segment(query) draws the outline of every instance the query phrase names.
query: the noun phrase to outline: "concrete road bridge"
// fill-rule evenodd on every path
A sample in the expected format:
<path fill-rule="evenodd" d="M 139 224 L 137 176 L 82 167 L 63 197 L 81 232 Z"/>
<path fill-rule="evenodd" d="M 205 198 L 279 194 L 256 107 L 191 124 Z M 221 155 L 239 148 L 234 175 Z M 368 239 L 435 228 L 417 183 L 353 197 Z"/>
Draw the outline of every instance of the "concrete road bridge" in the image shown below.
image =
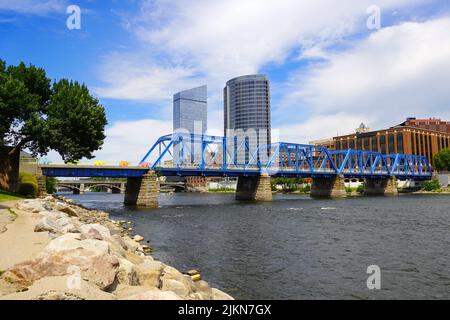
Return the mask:
<path fill-rule="evenodd" d="M 63 190 L 71 190 L 75 194 L 83 194 L 86 192 L 94 191 L 98 187 L 106 189 L 108 193 L 118 194 L 119 193 L 123 194 L 126 190 L 127 181 L 101 180 L 91 180 L 83 179 L 81 180 L 58 180 L 56 184 L 58 191 Z M 165 191 L 182 191 L 186 190 L 186 182 L 171 182 L 159 181 L 159 190 L 164 192 Z"/>
<path fill-rule="evenodd" d="M 280 142 L 261 146 L 255 149 L 251 148 L 246 138 L 232 138 L 202 135 L 175 133 L 159 138 L 141 160 L 138 166 L 126 166 L 58 165 L 41 165 L 43 175 L 55 177 L 86 177 L 127 178 L 125 190 L 125 204 L 144 206 L 157 206 L 159 189 L 158 176 L 171 176 L 238 177 L 236 196 L 238 200 L 272 201 L 272 195 L 270 181 L 271 177 L 293 177 L 312 178 L 311 197 L 346 197 L 344 180 L 350 178 L 365 179 L 365 194 L 391 195 L 397 193 L 396 180 L 412 180 L 416 181 L 432 179 L 432 169 L 426 157 L 417 155 L 387 154 L 364 150 L 328 150 L 324 147 L 320 146 Z"/>

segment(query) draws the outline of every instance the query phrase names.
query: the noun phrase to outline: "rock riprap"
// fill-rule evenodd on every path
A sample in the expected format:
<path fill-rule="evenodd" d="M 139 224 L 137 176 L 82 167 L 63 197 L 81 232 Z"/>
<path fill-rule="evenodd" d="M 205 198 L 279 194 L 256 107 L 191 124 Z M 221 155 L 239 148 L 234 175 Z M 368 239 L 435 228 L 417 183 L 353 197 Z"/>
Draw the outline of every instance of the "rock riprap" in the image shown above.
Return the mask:
<path fill-rule="evenodd" d="M 113 299 L 134 300 L 176 300 L 180 299 L 193 300 L 228 300 L 234 298 L 219 290 L 211 287 L 203 280 L 192 281 L 192 275 L 182 273 L 174 268 L 154 259 L 148 254 L 151 250 L 149 246 L 143 245 L 144 237 L 137 235 L 130 237 L 128 228 L 121 227 L 126 221 L 117 222 L 109 220 L 109 215 L 103 211 L 90 210 L 65 199 L 50 196 L 41 199 L 20 201 L 16 205 L 18 212 L 25 211 L 41 216 L 40 220 L 34 228 L 34 232 L 46 232 L 51 240 L 45 248 L 35 259 L 18 263 L 1 274 L 0 281 L 14 287 L 17 292 L 1 295 L 0 289 L 0 300 L 18 299 L 29 300 L 109 300 Z"/>

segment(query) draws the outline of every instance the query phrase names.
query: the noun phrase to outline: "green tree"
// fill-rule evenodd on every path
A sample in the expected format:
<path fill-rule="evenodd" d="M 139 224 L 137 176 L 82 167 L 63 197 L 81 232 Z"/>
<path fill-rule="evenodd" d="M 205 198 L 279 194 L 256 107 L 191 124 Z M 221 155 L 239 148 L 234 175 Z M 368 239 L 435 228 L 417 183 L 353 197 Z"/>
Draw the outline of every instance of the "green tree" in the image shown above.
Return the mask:
<path fill-rule="evenodd" d="M 47 175 L 46 180 L 46 192 L 49 194 L 53 194 L 57 192 L 57 179 L 53 177 L 48 177 Z"/>
<path fill-rule="evenodd" d="M 425 181 L 423 189 L 426 191 L 437 191 L 441 190 L 441 187 L 439 181 L 440 180 L 434 179 L 426 181 Z"/>
<path fill-rule="evenodd" d="M 443 149 L 433 157 L 433 167 L 437 170 L 439 170 L 450 171 L 450 149 Z"/>
<path fill-rule="evenodd" d="M 10 145 L 15 147 L 15 151 L 27 148 L 35 155 L 45 155 L 51 150 L 57 151 L 66 163 L 84 158 L 93 158 L 93 152 L 101 147 L 105 138 L 104 128 L 107 123 L 105 112 L 99 101 L 90 94 L 88 88 L 83 84 L 64 79 L 51 83 L 44 70 L 31 65 L 27 66 L 22 62 L 17 66 L 10 66 L 6 67 L 6 63 L 0 59 L 0 145 Z"/>
<path fill-rule="evenodd" d="M 276 185 L 281 185 L 283 192 L 294 192 L 298 190 L 298 185 L 304 182 L 301 178 L 293 178 L 279 177 L 277 178 L 272 179 L 272 190 L 276 190 Z"/>

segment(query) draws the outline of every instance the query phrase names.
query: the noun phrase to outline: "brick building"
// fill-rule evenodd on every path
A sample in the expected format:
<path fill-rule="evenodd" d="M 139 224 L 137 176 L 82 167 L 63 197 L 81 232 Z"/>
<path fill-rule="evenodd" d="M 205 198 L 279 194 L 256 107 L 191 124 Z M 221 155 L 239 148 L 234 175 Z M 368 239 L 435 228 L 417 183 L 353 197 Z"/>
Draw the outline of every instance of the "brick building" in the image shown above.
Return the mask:
<path fill-rule="evenodd" d="M 441 150 L 450 147 L 450 122 L 445 122 L 439 119 L 421 119 L 409 118 L 404 122 L 391 128 L 375 131 L 350 134 L 333 138 L 335 150 L 352 149 L 376 151 L 388 154 L 397 153 L 420 155 L 426 156 L 431 164 L 433 156 Z"/>

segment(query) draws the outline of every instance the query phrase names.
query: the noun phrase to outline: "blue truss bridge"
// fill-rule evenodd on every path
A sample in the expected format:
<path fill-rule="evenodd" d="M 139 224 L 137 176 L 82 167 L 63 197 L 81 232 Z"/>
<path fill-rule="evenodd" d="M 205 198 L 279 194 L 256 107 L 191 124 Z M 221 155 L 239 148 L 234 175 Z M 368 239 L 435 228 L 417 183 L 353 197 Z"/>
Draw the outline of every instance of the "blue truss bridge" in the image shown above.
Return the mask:
<path fill-rule="evenodd" d="M 320 146 L 280 142 L 262 146 L 255 150 L 251 149 L 247 139 L 230 138 L 214 136 L 176 133 L 159 138 L 140 162 L 142 164 L 151 158 L 157 159 L 148 167 L 164 176 L 226 176 L 234 177 L 245 176 L 257 176 L 263 173 L 277 177 L 330 177 L 336 175 L 343 175 L 348 178 L 373 178 L 394 176 L 398 179 L 429 179 L 432 175 L 432 169 L 426 157 L 421 156 L 398 154 L 384 154 L 377 152 L 350 149 L 332 151 Z"/>
<path fill-rule="evenodd" d="M 277 177 L 330 177 L 341 174 L 347 178 L 374 178 L 395 176 L 399 180 L 411 179 L 418 180 L 429 180 L 432 176 L 432 169 L 425 156 L 398 154 L 383 154 L 379 152 L 349 149 L 345 150 L 328 150 L 324 147 L 311 145 L 281 142 L 265 145 L 253 150 L 250 147 L 247 139 L 230 138 L 215 136 L 174 133 L 159 138 L 142 159 L 137 166 L 124 167 L 114 166 L 74 165 L 41 165 L 44 175 L 56 177 L 137 177 L 142 176 L 150 170 L 158 173 L 163 176 L 224 176 L 228 177 L 251 176 L 257 176 L 263 173 Z M 154 162 L 146 162 L 153 158 Z"/>
<path fill-rule="evenodd" d="M 384 154 L 377 152 L 361 150 L 329 150 L 321 146 L 281 142 L 264 145 L 252 150 L 248 138 L 211 136 L 179 133 L 174 133 L 159 138 L 136 166 L 68 165 L 41 165 L 43 175 L 55 177 L 94 177 L 127 178 L 124 203 L 143 206 L 157 206 L 157 195 L 161 176 L 171 176 L 234 177 L 238 178 L 236 198 L 240 200 L 251 200 L 272 201 L 272 194 L 270 184 L 270 177 L 299 177 L 312 179 L 311 196 L 340 197 L 346 196 L 344 181 L 347 178 L 365 179 L 365 194 L 397 194 L 396 180 L 407 180 L 420 181 L 432 179 L 432 169 L 425 156 L 398 154 Z"/>

